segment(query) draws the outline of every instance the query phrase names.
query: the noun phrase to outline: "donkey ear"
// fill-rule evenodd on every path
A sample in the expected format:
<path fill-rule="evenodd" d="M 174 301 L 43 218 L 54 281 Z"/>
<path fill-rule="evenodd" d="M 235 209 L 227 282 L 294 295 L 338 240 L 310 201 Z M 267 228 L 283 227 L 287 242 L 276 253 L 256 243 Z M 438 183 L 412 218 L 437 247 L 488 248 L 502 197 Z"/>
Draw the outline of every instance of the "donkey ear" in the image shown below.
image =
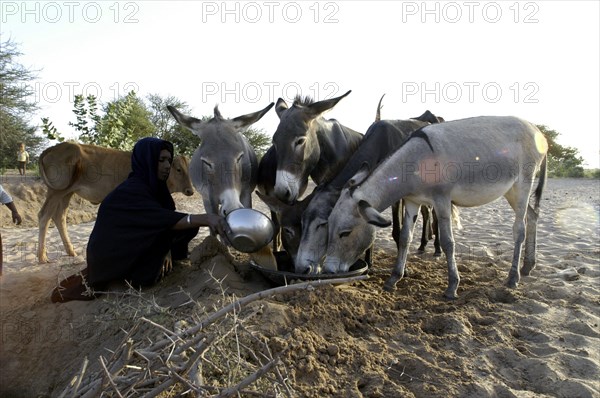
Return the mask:
<path fill-rule="evenodd" d="M 197 136 L 201 136 L 200 132 L 202 121 L 193 117 L 185 115 L 178 111 L 175 107 L 168 105 L 167 108 L 172 115 L 179 124 L 188 129 Z"/>
<path fill-rule="evenodd" d="M 286 204 L 286 203 L 274 197 L 263 194 L 259 191 L 255 191 L 255 192 L 260 199 L 268 206 L 271 211 L 277 212 L 281 212 L 288 207 L 290 206 Z"/>
<path fill-rule="evenodd" d="M 281 98 L 280 97 L 277 101 L 276 105 L 275 110 L 279 118 L 281 118 L 283 112 L 288 109 L 288 106 L 286 102 Z"/>
<path fill-rule="evenodd" d="M 346 187 L 350 188 L 355 187 L 363 183 L 369 175 L 370 173 L 370 168 L 369 164 L 366 160 L 365 162 L 363 162 L 360 168 L 352 178 L 347 182 Z"/>
<path fill-rule="evenodd" d="M 241 129 L 247 127 L 261 119 L 274 105 L 274 103 L 270 103 L 267 107 L 259 111 L 245 115 L 240 116 L 233 119 L 232 120 L 234 123 L 236 129 Z"/>
<path fill-rule="evenodd" d="M 293 206 L 296 206 L 299 213 L 300 212 L 301 213 L 308 208 L 309 205 L 315 195 L 316 187 L 310 194 L 306 196 L 300 201 L 296 201 Z"/>
<path fill-rule="evenodd" d="M 389 227 L 392 222 L 384 217 L 383 215 L 374 208 L 367 202 L 363 200 L 359 200 L 358 207 L 359 213 L 363 219 L 365 219 L 369 224 L 374 225 L 380 227 Z"/>
<path fill-rule="evenodd" d="M 381 120 L 381 113 L 382 105 L 382 101 L 385 95 L 385 92 L 380 99 L 378 105 L 376 112 L 375 122 L 377 122 Z"/>
<path fill-rule="evenodd" d="M 315 118 L 324 112 L 332 108 L 343 98 L 350 94 L 351 90 L 342 95 L 338 97 L 325 100 L 314 103 L 308 106 L 307 111 L 307 116 L 311 119 Z"/>
<path fill-rule="evenodd" d="M 434 124 L 444 122 L 444 118 L 438 117 L 428 110 L 427 110 L 420 116 L 413 119 Z"/>

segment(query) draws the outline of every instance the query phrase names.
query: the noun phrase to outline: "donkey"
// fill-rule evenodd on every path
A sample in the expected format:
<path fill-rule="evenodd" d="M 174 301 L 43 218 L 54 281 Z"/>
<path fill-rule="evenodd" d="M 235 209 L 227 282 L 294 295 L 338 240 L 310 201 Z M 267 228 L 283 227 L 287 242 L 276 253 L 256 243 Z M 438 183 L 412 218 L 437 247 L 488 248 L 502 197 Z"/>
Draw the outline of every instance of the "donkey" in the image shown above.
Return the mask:
<path fill-rule="evenodd" d="M 313 103 L 311 99 L 296 97 L 291 109 L 283 99 L 279 98 L 276 109 L 280 122 L 273 139 L 273 144 L 263 156 L 259 163 L 257 187 L 261 198 L 271 209 L 271 217 L 276 230 L 273 242 L 274 251 L 279 250 L 282 244 L 288 248 L 294 247 L 293 252 L 297 251 L 297 245 L 291 244 L 293 240 L 299 240 L 299 234 L 295 239 L 291 236 L 281 238 L 280 218 L 283 217 L 291 223 L 283 233 L 295 231 L 291 225 L 297 223 L 293 215 L 300 209 L 294 209 L 294 202 L 303 195 L 307 185 L 309 175 L 318 183 L 330 178 L 352 153 L 355 149 L 362 135 L 342 125 L 335 120 L 326 120 L 320 115 L 334 106 L 344 97 L 348 95 L 350 91 L 340 97 Z M 299 172 L 298 177 L 288 171 L 278 171 L 278 165 L 291 165 L 290 169 L 294 168 Z M 279 184 L 284 186 L 283 200 L 276 190 L 277 175 L 280 175 Z M 289 182 L 294 188 L 294 196 L 286 186 Z M 335 157 L 330 154 L 336 149 L 333 145 L 337 146 L 338 153 Z M 346 145 L 334 144 L 341 140 Z M 280 211 L 285 211 L 290 214 L 282 215 Z M 280 150 L 278 152 L 276 141 L 278 141 Z M 297 221 L 298 227 L 300 222 L 299 217 Z M 291 145 L 292 150 L 286 149 Z M 281 240 L 287 240 L 287 244 Z"/>
<path fill-rule="evenodd" d="M 175 107 L 168 106 L 169 110 L 178 123 L 187 128 L 201 139 L 201 143 L 194 153 L 190 163 L 190 177 L 197 191 L 201 194 L 206 212 L 225 216 L 234 210 L 242 207 L 251 208 L 253 202 L 251 196 L 256 185 L 258 162 L 255 152 L 241 131 L 262 118 L 274 104 L 272 103 L 265 108 L 259 111 L 231 119 L 224 119 L 218 109 L 218 105 L 214 109 L 214 117 L 205 121 L 181 114 Z"/>
<path fill-rule="evenodd" d="M 262 201 L 271 209 L 271 215 L 276 230 L 273 242 L 274 251 L 278 251 L 282 247 L 291 257 L 293 261 L 295 261 L 300 241 L 301 233 L 301 218 L 302 214 L 308 205 L 314 193 L 312 193 L 301 201 L 294 202 L 290 204 L 275 197 L 274 192 L 276 179 L 277 159 L 277 153 L 274 145 L 272 145 L 259 162 L 258 181 L 257 187 L 259 192 L 256 193 Z M 381 98 L 377 108 L 376 121 L 380 120 L 380 115 L 381 103 L 385 94 Z"/>
<path fill-rule="evenodd" d="M 512 263 L 505 285 L 516 289 L 521 275 L 529 275 L 535 266 L 536 232 L 540 201 L 546 178 L 548 144 L 544 136 L 535 125 L 515 117 L 484 116 L 459 120 L 426 126 L 412 134 L 402 147 L 370 173 L 362 168 L 349 182 L 342 192 L 329 218 L 329 233 L 327 253 L 324 265 L 325 272 L 345 272 L 374 239 L 374 226 L 385 227 L 391 223 L 380 212 L 401 198 L 406 202 L 398 254 L 394 270 L 383 287 L 390 292 L 403 275 L 417 211 L 421 204 L 432 205 L 437 213 L 441 245 L 446 256 L 448 269 L 448 286 L 443 296 L 452 299 L 456 298 L 460 279 L 454 256 L 454 239 L 451 225 L 452 205 L 469 207 L 482 205 L 504 196 L 516 213 L 513 227 L 514 249 Z M 535 175 L 540 171 L 533 207 L 530 201 Z M 525 242 L 524 264 L 520 270 L 519 265 L 523 242 Z"/>
<path fill-rule="evenodd" d="M 321 262 L 326 253 L 328 233 L 328 219 L 339 197 L 344 185 L 361 167 L 365 163 L 374 167 L 389 156 L 407 140 L 411 133 L 431 123 L 438 123 L 438 118 L 429 111 L 416 118 L 405 120 L 391 120 L 377 121 L 380 117 L 381 100 L 375 121 L 368 129 L 357 150 L 344 167 L 331 182 L 318 186 L 315 195 L 302 215 L 301 226 L 301 238 L 295 265 L 296 273 L 319 273 Z M 400 206 L 400 200 L 393 204 L 393 229 L 392 236 L 398 245 L 400 232 L 398 213 Z M 427 229 L 424 227 L 422 241 L 427 242 Z M 424 213 L 423 225 L 427 225 L 428 212 Z M 367 262 L 370 263 L 370 251 L 367 251 Z"/>
<path fill-rule="evenodd" d="M 281 228 L 280 235 L 280 241 L 276 246 L 274 242 L 274 251 L 278 251 L 282 248 L 286 251 L 291 258 L 293 262 L 295 262 L 300 243 L 302 214 L 310 203 L 315 193 L 315 190 L 301 200 L 297 201 L 292 204 L 288 204 L 272 196 L 265 195 L 257 190 L 257 195 L 272 211 L 272 219 L 277 228 Z"/>
<path fill-rule="evenodd" d="M 278 99 L 275 109 L 281 120 L 273 136 L 273 144 L 276 153 L 277 167 L 274 194 L 278 199 L 288 203 L 293 203 L 304 193 L 310 176 L 316 184 L 321 184 L 336 175 L 357 148 L 363 135 L 343 125 L 334 119 L 327 120 L 322 117 L 322 113 L 334 107 L 340 100 L 348 95 L 352 91 L 348 91 L 343 95 L 336 98 L 315 102 L 308 98 L 301 99 L 297 96 L 290 108 L 282 98 Z"/>

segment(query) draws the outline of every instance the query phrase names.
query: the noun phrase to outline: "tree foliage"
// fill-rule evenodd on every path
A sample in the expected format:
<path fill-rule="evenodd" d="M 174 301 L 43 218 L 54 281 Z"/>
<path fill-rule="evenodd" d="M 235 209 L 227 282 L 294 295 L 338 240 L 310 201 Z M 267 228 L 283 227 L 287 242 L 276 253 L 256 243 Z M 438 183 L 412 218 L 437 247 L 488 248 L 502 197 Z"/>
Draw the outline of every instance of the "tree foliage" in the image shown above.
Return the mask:
<path fill-rule="evenodd" d="M 84 143 L 125 150 L 131 150 L 136 141 L 146 136 L 156 136 L 155 127 L 150 120 L 150 113 L 143 101 L 136 96 L 135 92 L 132 91 L 125 96 L 102 106 L 102 116 L 98 112 L 99 104 L 96 97 L 91 95 L 85 98 L 81 95 L 76 95 L 74 99 L 74 106 L 75 122 L 69 122 L 70 126 L 74 128 L 78 135 L 79 140 Z M 63 142 L 64 138 L 48 118 L 42 118 L 43 130 L 48 138 Z"/>
<path fill-rule="evenodd" d="M 76 131 L 81 142 L 124 150 L 130 150 L 137 140 L 144 137 L 153 136 L 173 142 L 176 153 L 191 156 L 200 143 L 200 139 L 187 129 L 179 125 L 167 109 L 168 104 L 186 114 L 190 114 L 190 108 L 186 103 L 173 96 L 163 97 L 157 94 L 151 94 L 146 97 L 146 102 L 137 97 L 133 91 L 126 96 L 102 106 L 102 114 L 97 113 L 100 105 L 94 96 L 89 96 L 85 98 L 81 95 L 75 95 L 73 112 L 76 120 L 68 123 Z M 259 158 L 263 155 L 272 140 L 260 130 L 249 128 L 243 133 L 254 148 Z M 42 118 L 43 131 L 48 138 L 63 142 L 64 138 L 48 118 Z M 200 120 L 209 120 L 210 116 L 205 116 Z"/>
<path fill-rule="evenodd" d="M 31 115 L 39 108 L 32 99 L 34 92 L 33 88 L 29 83 L 36 79 L 36 72 L 27 68 L 18 62 L 18 57 L 22 55 L 17 44 L 10 40 L 0 41 L 0 132 L 0 168 L 16 168 L 16 156 L 19 143 L 24 143 L 32 161 L 35 161 L 45 142 L 43 138 L 35 134 L 36 127 L 30 124 Z"/>
<path fill-rule="evenodd" d="M 549 147 L 548 150 L 548 175 L 551 177 L 572 177 L 579 178 L 584 176 L 583 159 L 576 148 L 562 146 L 556 142 L 559 135 L 560 134 L 544 125 L 537 125 L 537 126 L 547 139 Z"/>
<path fill-rule="evenodd" d="M 191 156 L 200 143 L 200 138 L 187 129 L 178 124 L 168 110 L 166 106 L 172 106 L 176 108 L 181 112 L 185 114 L 190 114 L 191 110 L 188 104 L 172 96 L 162 97 L 157 94 L 151 94 L 147 96 L 148 105 L 151 115 L 151 120 L 155 127 L 159 137 L 173 143 L 177 152 L 189 156 Z M 271 143 L 271 138 L 259 130 L 251 127 L 242 132 L 242 133 L 248 140 L 259 158 L 266 152 Z M 208 120 L 213 116 L 204 116 L 199 119 L 204 121 Z"/>
<path fill-rule="evenodd" d="M 148 109 L 150 113 L 150 120 L 156 129 L 157 136 L 173 143 L 176 153 L 191 156 L 200 143 L 200 139 L 189 130 L 179 125 L 168 110 L 167 106 L 173 106 L 185 114 L 190 114 L 190 107 L 184 102 L 173 96 L 163 97 L 157 94 L 151 94 L 146 97 L 148 104 Z"/>
<path fill-rule="evenodd" d="M 266 134 L 264 132 L 262 129 L 256 129 L 250 126 L 247 130 L 242 133 L 248 140 L 250 144 L 254 149 L 259 160 L 272 144 L 272 138 Z"/>

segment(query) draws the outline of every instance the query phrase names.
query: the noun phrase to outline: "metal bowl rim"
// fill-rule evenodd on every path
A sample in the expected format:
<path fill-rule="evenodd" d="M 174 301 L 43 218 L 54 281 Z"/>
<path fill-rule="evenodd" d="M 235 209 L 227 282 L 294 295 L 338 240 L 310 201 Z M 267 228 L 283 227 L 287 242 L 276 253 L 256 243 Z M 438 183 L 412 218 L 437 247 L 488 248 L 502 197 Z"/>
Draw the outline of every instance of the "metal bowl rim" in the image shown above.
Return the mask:
<path fill-rule="evenodd" d="M 266 276 L 271 276 L 281 278 L 285 281 L 297 280 L 310 281 L 330 279 L 338 279 L 347 277 L 363 275 L 369 270 L 369 267 L 365 260 L 360 259 L 356 261 L 363 261 L 364 265 L 361 268 L 342 273 L 324 274 L 299 274 L 294 272 L 274 270 L 269 269 L 259 266 L 254 260 L 250 260 L 249 263 L 251 267 Z"/>
<path fill-rule="evenodd" d="M 247 231 L 242 232 L 240 236 L 245 236 L 248 240 L 252 240 L 257 247 L 256 251 L 270 243 L 273 240 L 275 232 L 275 226 L 273 222 L 267 215 L 260 211 L 255 209 L 249 208 L 240 208 L 232 211 L 226 216 L 226 220 L 229 224 L 229 219 L 230 215 L 240 210 L 251 211 L 251 213 L 256 213 L 260 215 L 267 221 L 269 226 L 271 230 L 269 236 L 263 238 L 264 244 L 259 245 L 256 239 L 252 235 L 247 233 Z M 235 247 L 234 242 L 238 236 L 236 234 L 232 229 L 232 234 L 227 236 L 227 238 L 236 250 L 241 250 Z"/>

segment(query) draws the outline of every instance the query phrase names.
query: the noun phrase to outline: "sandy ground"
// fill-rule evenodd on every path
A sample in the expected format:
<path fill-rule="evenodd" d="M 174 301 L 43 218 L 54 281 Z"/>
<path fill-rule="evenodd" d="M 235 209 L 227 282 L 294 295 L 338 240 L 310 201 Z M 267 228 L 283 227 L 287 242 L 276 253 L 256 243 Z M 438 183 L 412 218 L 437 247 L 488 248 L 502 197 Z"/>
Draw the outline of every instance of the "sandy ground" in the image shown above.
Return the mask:
<path fill-rule="evenodd" d="M 434 258 L 432 244 L 424 255 L 409 254 L 410 277 L 403 279 L 394 293 L 382 292 L 382 284 L 388 276 L 396 254 L 390 230 L 379 230 L 371 278 L 351 285 L 323 288 L 260 300 L 247 323 L 276 353 L 285 351 L 282 357 L 293 393 L 301 397 L 600 397 L 600 250 L 599 237 L 600 181 L 592 180 L 550 179 L 547 184 L 538 231 L 538 264 L 531 277 L 524 277 L 516 290 L 505 289 L 503 282 L 508 273 L 512 251 L 512 212 L 504 199 L 479 208 L 461 210 L 463 230 L 455 234 L 461 280 L 458 299 L 450 302 L 442 298 L 447 276 L 444 258 Z M 143 306 L 109 296 L 90 302 L 49 303 L 49 294 L 60 279 L 84 267 L 83 250 L 92 227 L 96 207 L 79 200 L 72 200 L 69 233 L 79 255 L 73 258 L 65 256 L 57 231 L 51 227 L 48 250 L 52 263 L 39 265 L 36 260 L 37 212 L 43 201 L 44 187 L 36 181 L 3 181 L 26 220 L 20 228 L 11 225 L 7 209 L 0 209 L 0 224 L 4 246 L 4 273 L 0 282 L 0 311 L 2 330 L 0 357 L 0 397 L 57 396 L 80 367 L 84 356 L 93 361 L 116 346 L 137 316 L 148 316 L 168 328 L 188 313 L 184 304 L 191 298 L 210 307 L 225 295 L 243 296 L 271 287 L 260 275 L 234 265 L 222 255 L 202 258 L 197 249 L 207 234 L 201 233 L 193 242 L 192 262 L 184 262 L 156 286 L 142 293 L 152 298 L 167 311 L 157 315 Z M 198 195 L 189 198 L 175 194 L 177 206 L 185 211 L 202 211 Z M 225 280 L 218 287 L 206 273 Z M 266 210 L 257 198 L 255 207 Z"/>

